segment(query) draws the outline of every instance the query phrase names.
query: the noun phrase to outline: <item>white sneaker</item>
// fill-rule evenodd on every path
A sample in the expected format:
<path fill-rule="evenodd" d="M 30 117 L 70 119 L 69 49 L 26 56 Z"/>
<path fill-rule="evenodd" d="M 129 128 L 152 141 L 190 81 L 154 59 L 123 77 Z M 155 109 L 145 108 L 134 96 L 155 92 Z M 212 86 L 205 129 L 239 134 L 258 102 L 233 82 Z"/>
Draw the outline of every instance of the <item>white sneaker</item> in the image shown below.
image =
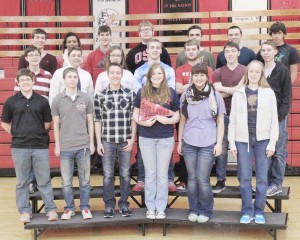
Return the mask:
<path fill-rule="evenodd" d="M 75 215 L 75 212 L 71 210 L 65 210 L 61 217 L 61 220 L 67 220 L 71 219 L 71 217 Z"/>
<path fill-rule="evenodd" d="M 200 223 L 204 223 L 208 221 L 209 219 L 210 218 L 204 215 L 199 215 L 197 218 L 197 222 Z"/>
<path fill-rule="evenodd" d="M 89 209 L 86 209 L 82 210 L 82 215 L 84 220 L 89 219 L 91 219 L 93 217 Z"/>
<path fill-rule="evenodd" d="M 156 215 L 155 217 L 155 211 L 151 210 L 148 210 L 146 213 L 146 218 L 151 219 L 155 219 Z"/>
<path fill-rule="evenodd" d="M 166 217 L 166 215 L 164 211 L 157 211 L 156 214 L 155 218 L 158 219 L 165 219 Z"/>
<path fill-rule="evenodd" d="M 188 216 L 188 220 L 192 222 L 196 222 L 198 217 L 198 215 L 194 213 L 190 213 Z"/>

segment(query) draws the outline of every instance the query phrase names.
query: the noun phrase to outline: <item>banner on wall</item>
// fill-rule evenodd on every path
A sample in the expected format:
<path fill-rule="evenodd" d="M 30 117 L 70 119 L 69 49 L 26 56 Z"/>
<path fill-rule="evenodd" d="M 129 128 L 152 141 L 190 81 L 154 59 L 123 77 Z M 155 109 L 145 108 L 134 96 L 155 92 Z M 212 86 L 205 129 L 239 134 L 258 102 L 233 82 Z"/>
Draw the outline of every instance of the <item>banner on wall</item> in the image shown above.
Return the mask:
<path fill-rule="evenodd" d="M 232 0 L 232 11 L 244 11 L 257 10 L 255 11 L 264 10 L 268 10 L 268 0 L 253 0 L 249 1 L 245 0 Z M 258 16 L 256 17 L 234 17 L 232 18 L 232 22 L 267 22 L 267 17 L 262 17 Z M 267 29 L 260 28 L 260 29 L 254 28 L 256 29 L 242 29 L 244 35 L 245 34 L 263 34 L 267 33 Z M 257 40 L 243 40 L 242 38 L 241 45 L 249 46 L 253 46 L 260 45 L 260 42 Z"/>
<path fill-rule="evenodd" d="M 94 24 L 95 32 L 94 34 L 95 44 L 94 48 L 97 48 L 99 44 L 98 35 L 98 28 L 103 25 L 107 25 L 113 28 L 113 26 L 118 26 L 125 25 L 125 22 L 119 21 L 113 21 L 111 16 L 116 15 L 125 14 L 126 12 L 126 1 L 122 0 L 93 0 L 93 15 L 95 16 L 95 20 Z M 114 32 L 116 33 L 112 33 L 112 38 L 126 37 L 124 33 L 120 33 Z"/>
<path fill-rule="evenodd" d="M 161 12 L 164 13 L 169 13 L 188 12 L 193 12 L 194 10 L 194 0 L 161 0 Z M 193 23 L 193 19 L 166 19 L 168 20 L 163 20 L 163 24 L 189 24 Z M 186 35 L 187 31 L 178 30 L 176 31 L 164 31 L 164 36 L 177 36 Z M 165 43 L 164 46 L 167 47 L 183 47 L 184 43 L 180 42 L 181 43 Z"/>

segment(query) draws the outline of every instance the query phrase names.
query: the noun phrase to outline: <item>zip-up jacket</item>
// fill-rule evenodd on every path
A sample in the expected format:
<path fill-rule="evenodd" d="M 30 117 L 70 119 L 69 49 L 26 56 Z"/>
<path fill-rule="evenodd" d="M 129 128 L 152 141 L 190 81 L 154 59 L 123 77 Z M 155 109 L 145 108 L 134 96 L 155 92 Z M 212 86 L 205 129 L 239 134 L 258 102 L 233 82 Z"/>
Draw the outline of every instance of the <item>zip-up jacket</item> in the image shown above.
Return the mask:
<path fill-rule="evenodd" d="M 276 98 L 273 89 L 259 87 L 258 92 L 257 111 L 256 132 L 256 136 L 258 141 L 270 139 L 269 143 L 266 149 L 267 150 L 275 151 L 275 145 L 279 135 L 279 129 L 277 113 L 276 102 Z M 233 94 L 232 102 L 231 107 L 230 120 L 228 130 L 228 139 L 231 150 L 236 150 L 236 146 L 235 141 L 249 143 L 248 116 L 247 98 L 245 91 L 245 86 L 243 86 Z"/>
<path fill-rule="evenodd" d="M 276 63 L 275 67 L 267 78 L 268 82 L 275 93 L 277 102 L 277 106 L 278 116 L 279 121 L 283 119 L 289 113 L 291 104 L 292 94 L 292 87 L 290 73 L 289 69 L 282 64 L 280 63 Z"/>

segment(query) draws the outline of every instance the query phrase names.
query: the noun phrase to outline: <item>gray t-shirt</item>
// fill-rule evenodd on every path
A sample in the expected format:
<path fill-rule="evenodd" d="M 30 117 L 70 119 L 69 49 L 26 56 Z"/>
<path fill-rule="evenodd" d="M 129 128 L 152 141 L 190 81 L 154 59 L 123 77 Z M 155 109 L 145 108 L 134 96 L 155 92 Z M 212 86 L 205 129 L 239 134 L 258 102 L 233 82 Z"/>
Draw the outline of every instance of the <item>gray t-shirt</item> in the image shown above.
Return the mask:
<path fill-rule="evenodd" d="M 91 98 L 86 94 L 80 91 L 79 90 L 74 102 L 64 91 L 55 97 L 52 104 L 51 109 L 52 116 L 59 116 L 60 121 L 59 124 L 60 150 L 63 151 L 72 151 L 90 147 L 89 136 L 87 126 L 87 114 L 93 114 L 93 104 Z"/>

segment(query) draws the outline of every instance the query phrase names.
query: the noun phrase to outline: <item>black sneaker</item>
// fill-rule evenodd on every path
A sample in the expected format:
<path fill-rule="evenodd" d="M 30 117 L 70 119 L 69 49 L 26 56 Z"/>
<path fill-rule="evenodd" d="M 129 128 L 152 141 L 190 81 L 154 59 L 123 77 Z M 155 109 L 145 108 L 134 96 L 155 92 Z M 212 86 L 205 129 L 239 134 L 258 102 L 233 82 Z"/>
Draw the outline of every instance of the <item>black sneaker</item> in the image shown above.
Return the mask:
<path fill-rule="evenodd" d="M 128 207 L 126 206 L 122 206 L 119 210 L 119 211 L 122 215 L 124 217 L 128 217 L 132 215 L 132 213 Z"/>
<path fill-rule="evenodd" d="M 32 182 L 30 183 L 29 184 L 29 193 L 32 194 L 37 191 L 37 187 L 36 183 Z"/>
<path fill-rule="evenodd" d="M 226 189 L 225 180 L 221 180 L 223 181 L 217 181 L 216 185 L 212 187 L 212 192 L 215 193 L 219 193 Z"/>
<path fill-rule="evenodd" d="M 104 218 L 110 218 L 114 217 L 114 210 L 110 208 L 106 208 L 104 214 Z"/>

